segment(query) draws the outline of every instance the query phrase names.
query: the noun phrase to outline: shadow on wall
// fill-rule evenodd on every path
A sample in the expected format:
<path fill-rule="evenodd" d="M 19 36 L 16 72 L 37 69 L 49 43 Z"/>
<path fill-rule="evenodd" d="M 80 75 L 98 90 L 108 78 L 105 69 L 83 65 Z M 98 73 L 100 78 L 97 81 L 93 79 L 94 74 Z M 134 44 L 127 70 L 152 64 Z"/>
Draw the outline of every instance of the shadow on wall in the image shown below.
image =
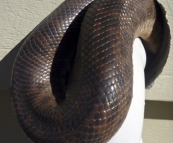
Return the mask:
<path fill-rule="evenodd" d="M 32 143 L 24 134 L 19 125 L 14 114 L 14 112 L 12 108 L 11 98 L 10 85 L 12 69 L 15 58 L 21 46 L 29 34 L 25 37 L 25 38 L 12 49 L 0 62 L 0 143 L 15 143 L 13 142 L 20 143 Z"/>
<path fill-rule="evenodd" d="M 28 37 L 29 33 L 25 38 L 14 47 L 0 62 L 0 90 L 6 90 L 10 88 L 11 75 L 14 61 L 17 54 L 20 48 L 27 37 Z"/>

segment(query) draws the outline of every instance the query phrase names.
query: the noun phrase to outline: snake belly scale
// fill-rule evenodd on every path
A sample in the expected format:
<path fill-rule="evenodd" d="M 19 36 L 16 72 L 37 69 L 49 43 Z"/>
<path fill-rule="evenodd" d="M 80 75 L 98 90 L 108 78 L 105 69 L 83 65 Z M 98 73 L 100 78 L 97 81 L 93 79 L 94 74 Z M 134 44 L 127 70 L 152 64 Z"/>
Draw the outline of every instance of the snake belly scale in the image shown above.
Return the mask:
<path fill-rule="evenodd" d="M 15 60 L 12 76 L 12 99 L 17 118 L 25 134 L 35 143 L 106 143 L 118 130 L 121 126 L 127 114 L 132 98 L 133 76 L 132 53 L 132 46 L 135 38 L 140 37 L 148 49 L 152 53 L 156 53 L 157 51 L 161 36 L 155 36 L 161 33 L 159 29 L 162 25 L 157 18 L 157 11 L 154 0 L 149 0 L 66 0 L 36 27 L 27 38 L 23 44 Z"/>

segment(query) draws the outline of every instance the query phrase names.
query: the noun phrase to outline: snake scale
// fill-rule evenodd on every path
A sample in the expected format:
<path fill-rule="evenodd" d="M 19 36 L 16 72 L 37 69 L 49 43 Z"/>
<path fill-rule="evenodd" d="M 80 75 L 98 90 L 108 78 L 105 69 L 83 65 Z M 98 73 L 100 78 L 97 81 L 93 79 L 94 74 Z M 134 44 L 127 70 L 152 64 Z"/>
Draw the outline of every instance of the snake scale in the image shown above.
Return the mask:
<path fill-rule="evenodd" d="M 13 69 L 11 86 L 12 96 L 12 100 L 18 121 L 26 135 L 35 143 L 106 143 L 118 130 L 126 117 L 132 98 L 133 76 L 132 53 L 132 46 L 135 38 L 140 37 L 145 47 L 150 60 L 147 63 L 145 71 L 146 87 L 156 78 L 161 71 L 166 61 L 166 56 L 169 52 L 160 52 L 165 55 L 158 57 L 160 49 L 162 49 L 163 27 L 160 10 L 157 7 L 158 4 L 153 0 L 66 0 L 38 25 L 29 35 L 23 44 L 16 58 Z"/>

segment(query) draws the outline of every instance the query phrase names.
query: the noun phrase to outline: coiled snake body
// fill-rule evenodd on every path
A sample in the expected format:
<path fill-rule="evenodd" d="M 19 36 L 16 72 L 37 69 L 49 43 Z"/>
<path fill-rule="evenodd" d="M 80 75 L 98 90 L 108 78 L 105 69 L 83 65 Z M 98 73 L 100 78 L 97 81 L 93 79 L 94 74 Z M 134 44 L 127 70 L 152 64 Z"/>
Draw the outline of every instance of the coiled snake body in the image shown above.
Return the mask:
<path fill-rule="evenodd" d="M 96 0 L 92 2 L 92 0 L 66 0 L 34 29 L 25 41 L 16 58 L 12 76 L 12 98 L 16 114 L 19 122 L 26 135 L 36 143 L 105 143 L 117 132 L 124 120 L 128 111 L 132 98 L 133 76 L 132 53 L 132 45 L 135 38 L 140 37 L 149 53 L 157 55 L 161 39 L 161 29 L 162 25 L 158 15 L 154 0 Z M 151 62 L 146 67 L 149 72 L 146 71 L 146 83 L 148 86 L 161 70 L 164 64 L 156 63 L 157 58 L 153 58 Z M 152 69 L 158 69 L 152 72 Z"/>

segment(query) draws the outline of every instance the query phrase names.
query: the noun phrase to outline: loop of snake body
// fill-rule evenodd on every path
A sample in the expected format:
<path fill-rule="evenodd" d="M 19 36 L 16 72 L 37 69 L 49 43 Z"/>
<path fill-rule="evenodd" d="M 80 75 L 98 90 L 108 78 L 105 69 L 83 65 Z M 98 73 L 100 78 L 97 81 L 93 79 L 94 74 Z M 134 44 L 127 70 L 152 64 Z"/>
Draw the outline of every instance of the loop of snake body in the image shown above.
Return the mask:
<path fill-rule="evenodd" d="M 161 59 L 162 62 L 157 62 L 158 58 L 156 56 L 161 44 L 162 32 L 162 24 L 156 4 L 155 0 L 66 0 L 46 18 L 32 31 L 23 44 L 16 58 L 13 69 L 11 86 L 12 94 L 12 100 L 18 121 L 26 135 L 35 143 L 106 143 L 118 130 L 126 117 L 132 98 L 133 76 L 132 53 L 132 46 L 135 38 L 140 37 L 149 54 L 152 55 L 149 62 L 146 66 L 146 85 L 148 85 L 157 77 L 166 61 L 164 55 Z"/>

